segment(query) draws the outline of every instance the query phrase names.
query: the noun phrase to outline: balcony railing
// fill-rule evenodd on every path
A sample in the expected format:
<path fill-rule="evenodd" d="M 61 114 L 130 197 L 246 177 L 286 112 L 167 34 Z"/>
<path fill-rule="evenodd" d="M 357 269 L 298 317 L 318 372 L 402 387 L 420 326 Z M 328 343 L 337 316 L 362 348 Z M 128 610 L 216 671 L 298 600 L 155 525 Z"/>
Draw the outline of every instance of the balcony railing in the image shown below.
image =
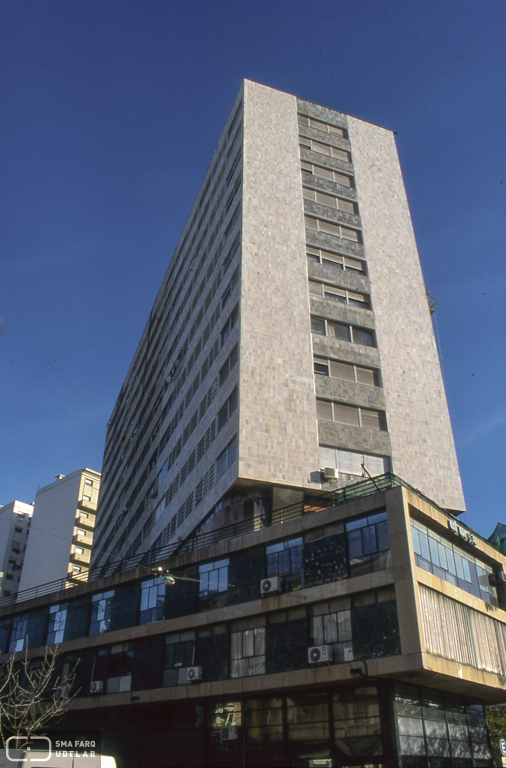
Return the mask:
<path fill-rule="evenodd" d="M 165 560 L 174 555 L 194 551 L 218 542 L 277 525 L 302 516 L 327 509 L 395 487 L 403 486 L 413 491 L 446 514 L 448 513 L 392 472 L 359 481 L 357 483 L 333 490 L 321 496 L 313 503 L 301 502 L 274 510 L 270 515 L 260 516 L 228 525 L 211 531 L 199 533 L 199 529 L 207 523 L 201 522 L 184 540 L 173 542 L 162 547 L 139 554 L 127 559 L 115 559 L 111 562 L 92 569 L 90 573 L 72 575 L 72 583 L 66 578 L 38 586 L 0 599 L 0 606 L 9 605 L 27 600 L 84 582 L 106 577 L 115 573 L 126 572 L 137 567 L 145 567 L 147 571 L 153 570 L 150 566 Z"/>

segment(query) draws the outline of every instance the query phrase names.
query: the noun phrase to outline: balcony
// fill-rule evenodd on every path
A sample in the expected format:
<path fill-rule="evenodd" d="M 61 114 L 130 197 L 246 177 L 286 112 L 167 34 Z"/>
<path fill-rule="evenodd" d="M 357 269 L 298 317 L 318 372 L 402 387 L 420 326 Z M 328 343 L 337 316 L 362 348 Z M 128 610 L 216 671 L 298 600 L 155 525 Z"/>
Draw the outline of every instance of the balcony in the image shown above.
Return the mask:
<path fill-rule="evenodd" d="M 84 535 L 80 533 L 76 532 L 71 540 L 74 545 L 82 545 L 91 548 L 93 541 L 93 535 L 86 531 Z"/>

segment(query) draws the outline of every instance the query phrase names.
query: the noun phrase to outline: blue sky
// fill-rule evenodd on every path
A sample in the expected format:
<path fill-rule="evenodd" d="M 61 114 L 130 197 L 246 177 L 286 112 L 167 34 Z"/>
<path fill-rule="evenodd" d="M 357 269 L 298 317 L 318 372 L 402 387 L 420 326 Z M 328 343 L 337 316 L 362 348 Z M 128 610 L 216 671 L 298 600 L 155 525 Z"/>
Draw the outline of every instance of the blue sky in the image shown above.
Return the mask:
<path fill-rule="evenodd" d="M 464 520 L 486 537 L 505 516 L 505 236 L 506 4 L 499 0 L 203 0 L 5 0 L 0 7 L 3 198 L 0 216 L 0 387 L 0 504 L 33 500 L 37 488 L 84 465 L 100 471 L 106 424 L 160 284 L 240 84 L 245 77 L 397 131 L 398 147 L 427 287 L 437 302 L 436 318 L 446 388 L 468 509 Z"/>

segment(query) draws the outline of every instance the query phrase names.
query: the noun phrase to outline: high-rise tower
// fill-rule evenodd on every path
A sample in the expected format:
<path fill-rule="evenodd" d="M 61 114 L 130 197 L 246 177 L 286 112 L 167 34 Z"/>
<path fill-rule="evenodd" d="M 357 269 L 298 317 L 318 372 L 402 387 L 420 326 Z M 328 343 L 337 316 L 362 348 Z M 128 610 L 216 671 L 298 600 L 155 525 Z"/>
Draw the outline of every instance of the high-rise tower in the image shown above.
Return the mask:
<path fill-rule="evenodd" d="M 390 131 L 249 81 L 244 80 L 191 211 L 108 424 L 93 565 L 139 553 L 183 539 L 216 513 L 222 524 L 234 516 L 267 515 L 269 509 L 391 470 L 446 509 L 463 510 L 464 502 L 450 422 L 428 305 L 393 135 Z"/>

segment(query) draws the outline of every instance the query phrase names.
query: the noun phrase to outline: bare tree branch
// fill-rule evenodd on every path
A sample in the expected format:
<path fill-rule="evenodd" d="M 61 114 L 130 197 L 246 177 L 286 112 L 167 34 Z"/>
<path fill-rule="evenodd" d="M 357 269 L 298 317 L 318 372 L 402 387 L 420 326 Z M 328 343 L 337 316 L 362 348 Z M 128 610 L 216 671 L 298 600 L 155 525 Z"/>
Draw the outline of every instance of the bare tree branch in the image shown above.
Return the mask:
<path fill-rule="evenodd" d="M 5 748 L 7 738 L 15 736 L 28 742 L 32 736 L 61 718 L 78 691 L 73 689 L 77 664 L 65 675 L 59 666 L 60 660 L 56 647 L 52 649 L 47 647 L 43 659 L 29 659 L 26 650 L 24 660 L 16 663 L 15 654 L 11 654 L 8 661 L 0 667 L 0 739 Z"/>

